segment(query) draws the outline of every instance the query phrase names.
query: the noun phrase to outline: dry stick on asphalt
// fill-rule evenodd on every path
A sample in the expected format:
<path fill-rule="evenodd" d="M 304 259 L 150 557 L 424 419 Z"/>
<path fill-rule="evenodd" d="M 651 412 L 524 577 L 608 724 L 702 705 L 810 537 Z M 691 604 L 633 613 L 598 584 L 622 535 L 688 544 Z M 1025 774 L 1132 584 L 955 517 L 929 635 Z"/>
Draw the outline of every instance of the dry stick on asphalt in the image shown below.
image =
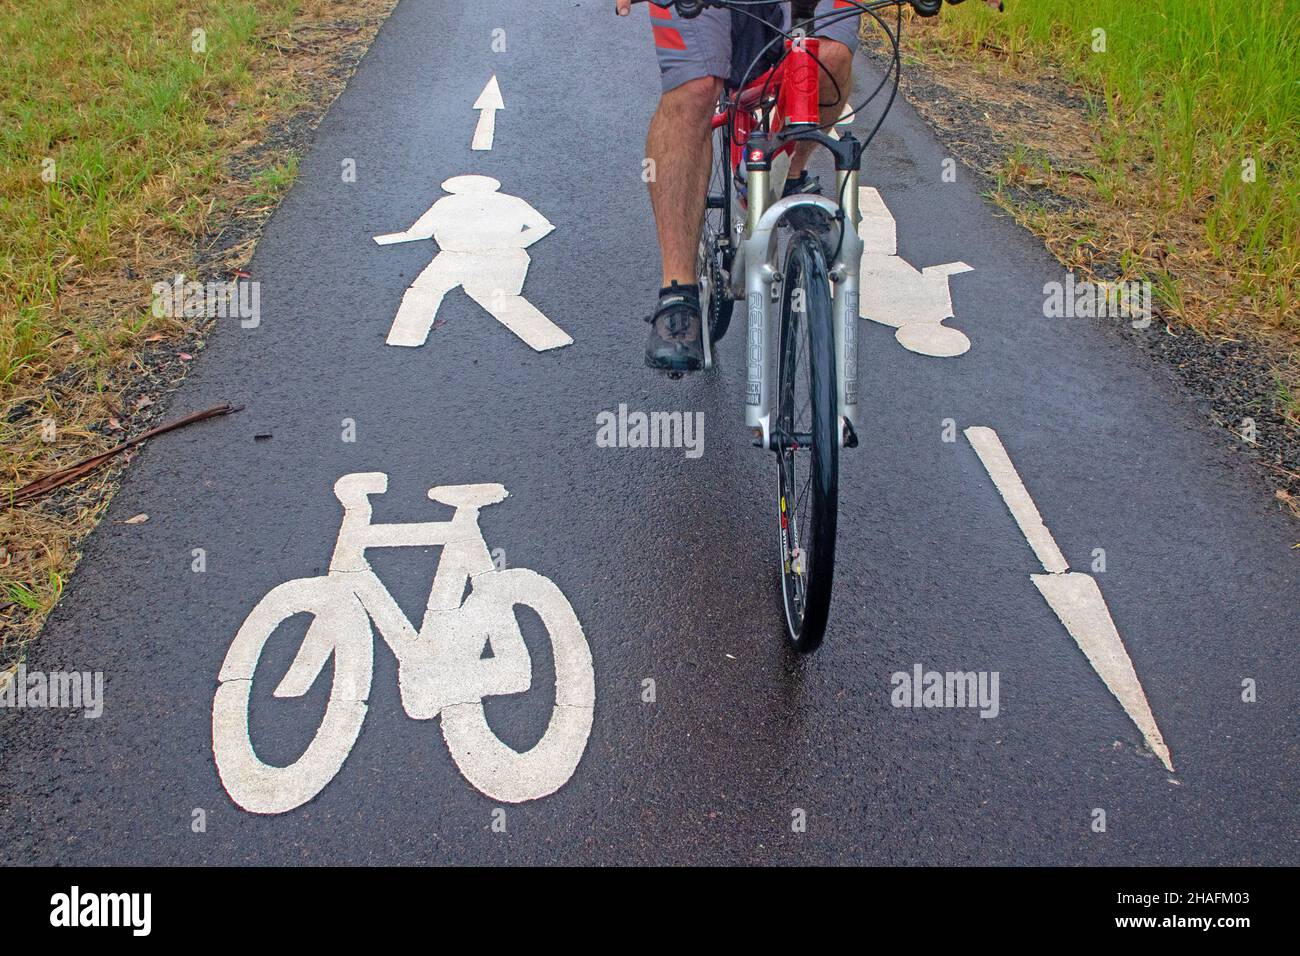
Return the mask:
<path fill-rule="evenodd" d="M 37 498 L 61 486 L 72 482 L 94 471 L 120 452 L 159 434 L 177 429 L 196 422 L 242 410 L 244 406 L 234 406 L 227 402 L 146 431 L 109 450 L 87 458 L 77 463 L 35 480 L 14 492 L 10 501 L 11 507 Z"/>

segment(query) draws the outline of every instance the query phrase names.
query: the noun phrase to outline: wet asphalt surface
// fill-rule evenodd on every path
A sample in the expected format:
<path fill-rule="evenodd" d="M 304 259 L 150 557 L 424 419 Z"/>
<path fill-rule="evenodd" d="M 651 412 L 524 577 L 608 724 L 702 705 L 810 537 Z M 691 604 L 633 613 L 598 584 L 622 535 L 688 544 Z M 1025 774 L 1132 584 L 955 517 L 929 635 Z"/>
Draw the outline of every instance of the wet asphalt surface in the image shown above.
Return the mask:
<path fill-rule="evenodd" d="M 970 179 L 941 183 L 943 150 L 907 104 L 898 103 L 863 167 L 898 219 L 899 252 L 916 266 L 964 259 L 975 271 L 951 279 L 956 322 L 975 343 L 964 357 L 941 361 L 902 350 L 888 327 L 862 322 L 863 446 L 842 456 L 840 543 L 831 628 L 820 652 L 800 660 L 784 646 L 775 553 L 774 462 L 747 443 L 739 335 L 725 340 L 718 371 L 672 382 L 642 368 L 643 322 L 658 280 L 652 221 L 640 175 L 644 131 L 659 85 L 645 14 L 617 21 L 605 0 L 586 0 L 544 17 L 526 0 L 402 2 L 323 122 L 296 184 L 269 225 L 250 270 L 262 284 L 259 328 L 223 322 L 169 410 L 176 416 L 229 399 L 247 410 L 155 439 L 136 461 L 27 664 L 30 669 L 103 671 L 106 704 L 99 720 L 60 710 L 0 711 L 0 859 L 13 863 L 861 863 L 912 864 L 1295 863 L 1300 860 L 1296 535 L 1228 441 L 1093 319 L 1044 319 L 1042 285 L 1064 277 L 1042 246 L 982 200 Z M 447 516 L 423 495 L 430 485 L 500 481 L 512 496 L 482 512 L 487 545 L 556 582 L 584 625 L 597 677 L 594 726 L 578 771 L 554 796 L 508 808 L 506 833 L 492 831 L 493 802 L 460 776 L 435 725 L 403 713 L 394 655 L 378 640 L 368 720 L 346 764 L 315 801 L 279 817 L 247 814 L 226 796 L 214 767 L 210 719 L 217 672 L 240 622 L 273 585 L 325 572 L 341 516 L 331 485 L 354 470 L 389 474 L 375 520 L 408 522 Z M 489 174 L 550 218 L 557 230 L 534 247 L 525 295 L 575 339 L 572 347 L 536 354 L 457 291 L 422 349 L 394 349 L 383 342 L 403 290 L 434 252 L 429 242 L 379 248 L 369 237 L 407 227 L 437 198 L 446 177 Z M 943 421 L 995 427 L 1069 563 L 1086 572 L 1101 547 L 1108 567 L 1096 576 L 1174 757 L 1176 774 L 1166 773 L 1029 580 L 1039 566 L 969 444 L 942 441 Z M 325 705 L 326 678 L 298 701 L 270 697 L 305 630 L 291 621 L 273 637 L 254 685 L 251 733 L 264 760 L 288 762 L 305 747 Z M 925 669 L 999 671 L 1001 714 L 892 708 L 890 673 Z M 705 451 L 597 448 L 596 416 L 623 403 L 633 409 L 704 411 Z M 520 750 L 538 739 L 551 708 L 547 643 L 525 627 L 536 670 L 533 691 L 487 704 L 493 731 Z M 405 611 L 419 619 L 438 549 L 373 551 L 372 564 Z M 471 152 L 472 103 L 494 73 L 505 97 L 492 152 Z M 1240 701 L 1242 679 L 1258 681 L 1258 703 Z M 1107 810 L 1107 832 L 1092 832 L 1093 808 Z M 191 572 L 192 549 L 206 551 L 206 572 Z M 506 52 L 490 48 L 495 27 L 506 28 Z M 806 811 L 807 832 L 792 832 L 794 810 Z M 344 419 L 355 420 L 356 442 L 341 441 Z M 206 811 L 206 833 L 192 832 L 195 809 Z M 339 174 L 355 158 L 357 182 Z"/>

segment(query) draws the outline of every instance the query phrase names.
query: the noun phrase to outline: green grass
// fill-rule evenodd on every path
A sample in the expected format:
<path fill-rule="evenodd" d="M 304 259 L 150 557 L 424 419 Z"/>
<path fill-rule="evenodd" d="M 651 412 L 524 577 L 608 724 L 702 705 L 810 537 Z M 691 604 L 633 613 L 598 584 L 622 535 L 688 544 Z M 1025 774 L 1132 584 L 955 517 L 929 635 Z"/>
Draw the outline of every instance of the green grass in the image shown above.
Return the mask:
<path fill-rule="evenodd" d="M 1300 336 L 1300 0 L 1006 0 L 1007 13 L 1000 15 L 975 2 L 945 9 L 933 42 L 945 52 L 999 49 L 1011 68 L 1048 59 L 1062 67 L 1067 78 L 1091 92 L 1100 136 L 1100 161 L 1094 179 L 1100 193 L 1118 203 L 1139 203 L 1160 213 L 1168 223 L 1194 223 L 1194 249 L 1173 250 L 1186 257 L 1204 253 L 1231 293 L 1214 307 L 1222 318 L 1245 311 L 1269 327 Z M 1254 160 L 1255 182 L 1243 181 L 1243 161 Z M 1094 50 L 1095 30 L 1104 30 L 1105 51 Z"/>
<path fill-rule="evenodd" d="M 4 49 L 4 69 L 0 71 L 0 164 L 7 170 L 0 195 L 0 379 L 0 402 L 26 371 L 37 375 L 53 338 L 70 327 L 59 314 L 59 296 L 71 283 L 114 270 L 133 239 L 163 230 L 175 237 L 192 236 L 201 226 L 204 207 L 197 199 L 221 176 L 222 147 L 238 132 L 240 113 L 260 106 L 250 67 L 266 50 L 257 33 L 289 23 L 297 0 L 45 0 L 0 0 L 0 49 Z M 195 29 L 204 30 L 202 49 L 196 50 Z M 213 120 L 222 114 L 235 116 L 229 124 Z"/>
<path fill-rule="evenodd" d="M 252 181 L 256 191 L 249 197 L 249 202 L 256 205 L 275 201 L 297 177 L 299 158 L 295 155 L 282 162 L 277 163 L 255 174 Z"/>
<path fill-rule="evenodd" d="M 45 613 L 56 603 L 63 590 L 63 578 L 57 572 L 49 571 L 47 587 L 34 590 L 20 583 L 8 583 L 5 590 L 8 599 L 34 612 Z"/>
<path fill-rule="evenodd" d="M 149 306 L 153 282 L 194 268 L 197 238 L 216 221 L 235 215 L 257 224 L 297 174 L 296 158 L 265 149 L 249 160 L 247 151 L 276 123 L 305 108 L 316 110 L 325 92 L 311 72 L 329 64 L 357 18 L 373 24 L 391 6 L 369 0 L 0 0 L 0 334 L 0 481 L 8 490 L 114 443 L 121 438 L 101 426 L 135 414 L 122 393 L 137 381 L 137 354 L 148 343 L 164 336 L 191 334 L 172 320 L 154 318 Z M 78 557 L 74 546 L 106 507 L 110 481 L 101 473 L 59 504 L 0 508 L 0 658 L 8 662 L 35 634 Z M 41 435 L 46 418 L 57 423 L 57 440 L 48 444 Z"/>

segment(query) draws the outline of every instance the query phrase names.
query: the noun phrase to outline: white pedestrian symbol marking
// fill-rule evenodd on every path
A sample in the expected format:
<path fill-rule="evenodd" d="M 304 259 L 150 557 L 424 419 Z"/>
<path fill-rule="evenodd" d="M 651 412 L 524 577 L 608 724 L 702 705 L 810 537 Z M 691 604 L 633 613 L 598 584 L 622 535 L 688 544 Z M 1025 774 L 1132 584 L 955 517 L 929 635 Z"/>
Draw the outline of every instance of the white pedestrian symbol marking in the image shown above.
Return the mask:
<path fill-rule="evenodd" d="M 1021 480 L 995 430 L 985 427 L 973 427 L 963 430 L 1047 574 L 1031 574 L 1032 581 L 1087 658 L 1094 670 L 1126 711 L 1166 769 L 1173 771 L 1170 752 L 1158 727 L 1142 687 L 1095 579 L 1087 574 L 1069 571 L 1068 565 Z"/>
<path fill-rule="evenodd" d="M 552 581 L 527 568 L 496 569 L 479 527 L 479 511 L 508 497 L 501 484 L 453 485 L 430 488 L 427 497 L 457 509 L 450 520 L 399 524 L 373 524 L 370 497 L 387 491 L 385 473 L 356 473 L 340 477 L 333 490 L 345 510 L 327 575 L 288 581 L 272 589 L 252 610 L 235 636 L 219 673 L 212 715 L 213 752 L 220 778 L 232 801 L 251 813 L 273 814 L 290 811 L 313 799 L 338 774 L 361 732 L 371 688 L 375 628 L 397 657 L 400 694 L 405 712 L 414 719 L 440 718 L 443 737 L 459 770 L 472 785 L 494 800 L 514 803 L 546 797 L 569 781 L 584 752 L 592 723 L 595 689 L 592 660 L 582 627 L 566 597 Z M 286 767 L 269 766 L 259 758 L 249 735 L 249 706 L 254 676 L 266 643 L 281 623 L 301 612 L 314 616 L 301 646 L 273 694 L 278 698 L 304 696 L 331 660 L 333 681 L 323 718 L 304 754 Z M 483 698 L 530 691 L 533 665 L 513 609 L 517 604 L 533 609 L 549 634 L 555 671 L 554 702 L 547 731 L 531 749 L 518 753 L 495 736 L 484 715 Z M 428 547 L 443 545 L 422 621 L 415 629 L 371 567 L 364 554 L 369 547 Z"/>
<path fill-rule="evenodd" d="M 373 237 L 379 245 L 434 239 L 440 251 L 405 292 L 387 339 L 388 345 L 414 347 L 424 345 L 445 294 L 461 286 L 466 294 L 535 350 L 542 351 L 572 344 L 572 339 L 521 295 L 531 259 L 525 250 L 554 230 L 554 226 L 525 200 L 497 191 L 501 184 L 488 176 L 468 175 L 449 178 L 441 187 L 450 194 L 438 200 L 406 231 Z"/>
<path fill-rule="evenodd" d="M 969 338 L 960 331 L 942 324 L 954 315 L 948 277 L 974 269 L 960 261 L 927 267 L 920 271 L 897 255 L 896 222 L 877 190 L 867 186 L 860 186 L 859 201 L 862 217 L 857 231 L 865 244 L 861 264 L 860 316 L 897 329 L 895 337 L 908 350 L 932 357 L 954 357 L 965 353 L 971 346 Z"/>
<path fill-rule="evenodd" d="M 846 126 L 852 126 L 856 116 L 854 107 L 850 103 L 845 102 L 840 117 L 828 133 L 830 137 L 837 140 L 842 139 L 837 127 Z"/>
<path fill-rule="evenodd" d="M 481 112 L 472 141 L 472 149 L 478 151 L 492 150 L 494 143 L 496 112 L 505 108 L 496 76 L 493 76 L 488 83 L 474 104 L 473 109 Z"/>

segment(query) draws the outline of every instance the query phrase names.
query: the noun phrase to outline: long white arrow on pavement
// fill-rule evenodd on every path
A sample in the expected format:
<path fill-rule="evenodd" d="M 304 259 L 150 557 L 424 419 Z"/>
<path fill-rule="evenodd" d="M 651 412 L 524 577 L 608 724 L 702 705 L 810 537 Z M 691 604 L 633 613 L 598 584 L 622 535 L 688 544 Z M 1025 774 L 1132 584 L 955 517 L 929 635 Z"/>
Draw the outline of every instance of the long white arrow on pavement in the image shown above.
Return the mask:
<path fill-rule="evenodd" d="M 1169 771 L 1173 771 L 1170 751 L 1164 741 L 1139 680 L 1096 581 L 1090 575 L 1071 571 L 1019 476 L 995 430 L 987 427 L 973 427 L 963 430 L 1047 574 L 1030 574 L 1033 582 L 1106 685 L 1142 733 L 1148 745 Z"/>
<path fill-rule="evenodd" d="M 472 109 L 480 111 L 480 117 L 472 140 L 472 150 L 481 151 L 492 150 L 494 141 L 496 117 L 497 111 L 505 108 L 497 79 L 495 74 L 489 81 L 475 103 Z"/>

